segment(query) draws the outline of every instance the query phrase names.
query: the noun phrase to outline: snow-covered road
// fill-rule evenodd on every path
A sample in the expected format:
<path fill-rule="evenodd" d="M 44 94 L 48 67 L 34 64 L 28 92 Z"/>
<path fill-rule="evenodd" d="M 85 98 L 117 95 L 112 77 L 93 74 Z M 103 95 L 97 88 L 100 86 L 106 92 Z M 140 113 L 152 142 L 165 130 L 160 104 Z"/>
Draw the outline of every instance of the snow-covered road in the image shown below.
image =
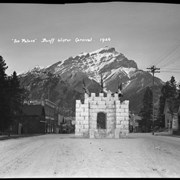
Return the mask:
<path fill-rule="evenodd" d="M 153 136 L 150 134 L 130 134 L 129 139 L 97 139 L 77 138 L 73 135 L 50 134 L 39 136 L 29 137 L 14 139 L 0 141 L 0 178 L 19 177 L 180 177 L 180 138 L 160 136 Z"/>

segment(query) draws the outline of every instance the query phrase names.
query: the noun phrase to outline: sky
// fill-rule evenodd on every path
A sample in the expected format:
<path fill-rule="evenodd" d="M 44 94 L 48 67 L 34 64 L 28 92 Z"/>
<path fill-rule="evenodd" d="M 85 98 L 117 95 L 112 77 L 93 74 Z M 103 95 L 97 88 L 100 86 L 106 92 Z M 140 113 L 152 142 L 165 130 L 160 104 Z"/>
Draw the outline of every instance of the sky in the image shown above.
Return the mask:
<path fill-rule="evenodd" d="M 91 52 L 106 46 L 113 47 L 119 52 L 123 54 L 129 59 L 134 60 L 137 64 L 139 69 L 145 70 L 153 65 L 160 68 L 161 72 L 154 75 L 165 81 L 170 80 L 171 76 L 175 77 L 177 82 L 180 82 L 180 4 L 128 2 L 108 2 L 104 3 L 88 3 L 66 4 L 31 4 L 0 3 L 0 54 L 4 59 L 9 68 L 5 71 L 9 76 L 15 71 L 19 74 L 30 70 L 36 66 L 46 67 L 59 61 L 63 61 L 71 56 L 75 56 L 83 52 Z M 80 41 L 82 39 L 85 41 Z"/>

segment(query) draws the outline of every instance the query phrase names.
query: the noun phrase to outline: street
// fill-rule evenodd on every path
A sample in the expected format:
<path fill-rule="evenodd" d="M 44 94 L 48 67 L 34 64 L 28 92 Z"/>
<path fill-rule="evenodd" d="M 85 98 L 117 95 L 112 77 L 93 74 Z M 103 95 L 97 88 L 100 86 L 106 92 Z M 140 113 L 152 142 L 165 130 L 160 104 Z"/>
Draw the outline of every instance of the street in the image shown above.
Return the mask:
<path fill-rule="evenodd" d="M 47 177 L 180 177 L 180 138 L 176 137 L 160 136 L 154 136 L 149 133 L 146 134 L 136 133 L 134 134 L 130 134 L 128 138 L 124 139 L 92 139 L 75 137 L 75 134 L 51 134 L 13 139 L 1 140 L 0 143 L 0 178 L 15 178 L 22 177 L 20 178 Z"/>

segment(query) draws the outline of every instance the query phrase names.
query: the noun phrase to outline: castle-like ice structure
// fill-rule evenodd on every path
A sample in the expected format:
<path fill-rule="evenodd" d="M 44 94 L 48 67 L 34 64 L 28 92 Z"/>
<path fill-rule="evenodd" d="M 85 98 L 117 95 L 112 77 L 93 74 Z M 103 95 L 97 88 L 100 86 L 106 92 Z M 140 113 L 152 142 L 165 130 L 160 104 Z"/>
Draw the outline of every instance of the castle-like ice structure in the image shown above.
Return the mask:
<path fill-rule="evenodd" d="M 75 130 L 75 135 L 78 136 L 93 138 L 116 138 L 127 137 L 129 133 L 129 101 L 127 100 L 120 102 L 119 97 L 118 99 L 118 95 L 116 92 L 112 97 L 111 93 L 107 93 L 107 97 L 104 96 L 104 93 L 99 93 L 99 94 L 98 98 L 93 92 L 89 97 L 89 95 L 85 93 L 84 104 L 83 102 L 82 104 L 80 100 L 76 100 L 76 114 L 75 121 L 76 119 Z"/>

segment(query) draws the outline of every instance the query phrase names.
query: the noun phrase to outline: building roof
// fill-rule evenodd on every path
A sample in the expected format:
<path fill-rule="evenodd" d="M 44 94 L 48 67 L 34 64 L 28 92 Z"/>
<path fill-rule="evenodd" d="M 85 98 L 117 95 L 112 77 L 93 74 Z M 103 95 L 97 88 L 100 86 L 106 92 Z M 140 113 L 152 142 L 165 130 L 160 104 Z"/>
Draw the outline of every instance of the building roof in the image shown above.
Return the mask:
<path fill-rule="evenodd" d="M 22 110 L 24 115 L 30 115 L 28 116 L 32 115 L 31 116 L 35 115 L 38 116 L 45 115 L 44 107 L 41 105 L 24 105 Z"/>

